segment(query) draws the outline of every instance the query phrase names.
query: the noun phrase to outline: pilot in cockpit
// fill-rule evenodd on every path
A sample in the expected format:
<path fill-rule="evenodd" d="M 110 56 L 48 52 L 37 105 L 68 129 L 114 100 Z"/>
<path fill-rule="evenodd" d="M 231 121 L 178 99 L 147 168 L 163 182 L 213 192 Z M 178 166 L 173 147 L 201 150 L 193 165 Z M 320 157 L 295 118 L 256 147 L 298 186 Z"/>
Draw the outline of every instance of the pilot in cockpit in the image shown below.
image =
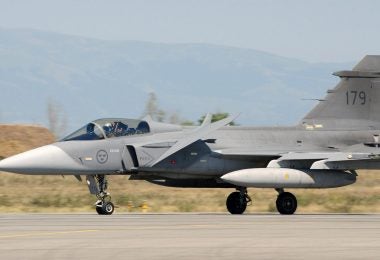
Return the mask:
<path fill-rule="evenodd" d="M 123 136 L 125 135 L 128 128 L 128 125 L 125 124 L 121 122 L 115 122 L 115 129 L 114 133 L 116 137 Z"/>
<path fill-rule="evenodd" d="M 109 122 L 105 124 L 104 123 L 103 130 L 107 138 L 125 136 L 127 133 L 128 129 L 128 125 L 118 121 L 111 123 L 109 123 Z"/>
<path fill-rule="evenodd" d="M 99 119 L 87 124 L 73 133 L 62 139 L 63 141 L 80 140 L 100 140 L 106 138 L 118 137 L 127 136 L 132 136 L 138 134 L 144 134 L 150 132 L 150 127 L 146 121 L 142 121 L 130 119 Z"/>
<path fill-rule="evenodd" d="M 108 138 L 112 137 L 114 134 L 114 128 L 113 124 L 109 123 L 107 123 L 103 126 L 103 130 L 105 134 L 107 137 Z"/>

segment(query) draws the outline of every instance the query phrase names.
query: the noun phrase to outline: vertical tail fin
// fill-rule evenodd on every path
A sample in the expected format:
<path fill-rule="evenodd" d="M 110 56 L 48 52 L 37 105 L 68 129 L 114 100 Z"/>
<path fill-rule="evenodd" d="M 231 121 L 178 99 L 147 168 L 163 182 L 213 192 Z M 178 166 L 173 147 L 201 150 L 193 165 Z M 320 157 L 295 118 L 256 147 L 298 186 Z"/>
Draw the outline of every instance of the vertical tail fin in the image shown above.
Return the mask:
<path fill-rule="evenodd" d="M 306 128 L 343 129 L 380 129 L 380 56 L 374 55 L 367 55 L 350 71 L 340 71 L 332 74 L 341 78 L 337 86 L 333 89 L 328 91 L 326 97 L 303 118 L 302 123 Z"/>

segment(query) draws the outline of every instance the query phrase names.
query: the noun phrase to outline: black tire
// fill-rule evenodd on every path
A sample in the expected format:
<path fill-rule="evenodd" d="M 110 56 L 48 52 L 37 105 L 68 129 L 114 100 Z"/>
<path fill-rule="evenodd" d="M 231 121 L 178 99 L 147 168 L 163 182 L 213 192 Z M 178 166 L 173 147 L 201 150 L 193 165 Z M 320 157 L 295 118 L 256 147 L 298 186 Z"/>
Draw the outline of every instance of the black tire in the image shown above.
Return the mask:
<path fill-rule="evenodd" d="M 287 192 L 282 192 L 284 193 L 279 194 L 277 199 L 276 201 L 276 205 L 277 209 L 280 214 L 289 215 L 294 214 L 297 208 L 297 200 L 295 196 L 291 193 Z"/>
<path fill-rule="evenodd" d="M 242 214 L 246 210 L 247 202 L 247 201 L 244 195 L 243 195 L 239 192 L 232 192 L 228 197 L 226 201 L 226 205 L 228 210 L 231 214 Z"/>
<path fill-rule="evenodd" d="M 111 202 L 104 202 L 102 207 L 102 211 L 103 211 L 105 215 L 110 215 L 114 212 L 114 208 L 115 208 L 113 203 Z"/>
<path fill-rule="evenodd" d="M 96 212 L 100 215 L 105 215 L 105 212 L 104 212 L 102 207 L 96 206 L 95 209 L 96 207 Z"/>

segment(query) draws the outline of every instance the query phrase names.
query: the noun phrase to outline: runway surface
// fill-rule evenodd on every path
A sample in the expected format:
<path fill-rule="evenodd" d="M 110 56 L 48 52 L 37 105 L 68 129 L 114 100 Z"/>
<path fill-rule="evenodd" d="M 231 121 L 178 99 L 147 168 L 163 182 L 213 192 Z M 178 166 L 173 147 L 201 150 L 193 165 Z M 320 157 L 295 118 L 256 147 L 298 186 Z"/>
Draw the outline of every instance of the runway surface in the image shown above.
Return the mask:
<path fill-rule="evenodd" d="M 295 215 L 291 216 L 271 215 L 243 215 L 239 216 L 223 214 L 118 214 L 110 216 L 100 216 L 93 214 L 2 214 L 0 218 L 0 259 L 105 259 L 109 260 L 122 259 L 311 259 L 380 259 L 380 215 Z"/>

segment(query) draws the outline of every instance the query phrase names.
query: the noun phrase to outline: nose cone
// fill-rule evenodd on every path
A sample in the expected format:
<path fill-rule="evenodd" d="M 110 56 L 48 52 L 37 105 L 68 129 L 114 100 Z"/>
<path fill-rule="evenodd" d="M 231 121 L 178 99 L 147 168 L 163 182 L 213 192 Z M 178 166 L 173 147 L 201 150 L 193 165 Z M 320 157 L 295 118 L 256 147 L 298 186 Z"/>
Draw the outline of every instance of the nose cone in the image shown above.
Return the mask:
<path fill-rule="evenodd" d="M 54 145 L 48 145 L 35 149 L 4 159 L 0 161 L 0 171 L 4 171 L 25 174 L 52 174 L 75 173 L 81 170 L 83 170 L 82 165 L 78 163 L 60 148 Z"/>

